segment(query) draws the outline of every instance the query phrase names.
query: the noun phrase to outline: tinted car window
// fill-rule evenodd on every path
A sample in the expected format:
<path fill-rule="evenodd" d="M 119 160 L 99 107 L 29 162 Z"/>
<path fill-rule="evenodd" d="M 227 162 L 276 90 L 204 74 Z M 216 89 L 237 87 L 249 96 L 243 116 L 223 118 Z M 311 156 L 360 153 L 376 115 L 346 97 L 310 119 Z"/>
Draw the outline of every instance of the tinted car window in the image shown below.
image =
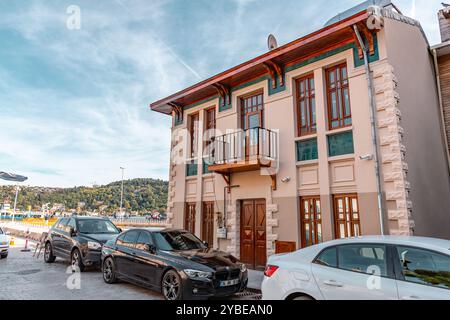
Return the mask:
<path fill-rule="evenodd" d="M 55 227 L 57 229 L 62 230 L 64 231 L 66 226 L 69 219 L 67 218 L 61 218 L 59 222 Z"/>
<path fill-rule="evenodd" d="M 148 247 L 145 246 L 152 245 L 153 243 L 151 237 L 151 236 L 148 232 L 142 231 L 141 231 L 136 242 L 136 249 L 141 250 L 148 250 Z"/>
<path fill-rule="evenodd" d="M 67 226 L 66 231 L 70 231 L 70 228 L 73 228 L 75 231 L 76 227 L 76 221 L 72 218 L 71 218 L 68 223 Z"/>
<path fill-rule="evenodd" d="M 314 263 L 319 264 L 324 266 L 333 267 L 337 267 L 337 251 L 336 247 L 335 247 L 324 250 L 316 259 Z"/>
<path fill-rule="evenodd" d="M 398 255 L 402 268 L 403 275 L 406 281 L 420 284 L 436 286 L 441 288 L 450 289 L 450 257 L 445 255 L 432 252 L 427 250 L 405 247 L 398 247 L 397 249 Z"/>
<path fill-rule="evenodd" d="M 157 247 L 161 250 L 168 251 L 179 251 L 186 250 L 205 249 L 206 247 L 201 240 L 194 235 L 188 232 L 176 231 L 171 231 L 167 232 L 162 232 L 154 234 Z"/>
<path fill-rule="evenodd" d="M 108 220 L 92 219 L 81 219 L 83 220 L 78 220 L 77 225 L 78 223 L 78 231 L 85 234 L 115 234 L 120 232 L 118 230 L 112 222 Z"/>
<path fill-rule="evenodd" d="M 374 274 L 382 276 L 387 276 L 387 268 L 386 251 L 386 247 L 381 245 L 346 245 L 338 247 L 338 267 L 341 269 L 361 273 Z"/>
<path fill-rule="evenodd" d="M 137 239 L 138 233 L 138 231 L 132 231 L 129 231 L 124 234 L 117 239 L 117 244 L 120 245 L 128 247 L 133 247 Z"/>

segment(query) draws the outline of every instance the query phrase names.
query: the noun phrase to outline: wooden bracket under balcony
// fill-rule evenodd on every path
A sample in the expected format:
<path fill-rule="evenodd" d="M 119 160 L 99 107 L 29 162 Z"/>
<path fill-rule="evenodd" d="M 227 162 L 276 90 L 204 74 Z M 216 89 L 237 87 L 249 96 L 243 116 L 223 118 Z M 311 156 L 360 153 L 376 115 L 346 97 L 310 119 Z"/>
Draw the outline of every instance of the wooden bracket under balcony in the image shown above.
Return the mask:
<path fill-rule="evenodd" d="M 271 78 L 272 82 L 272 88 L 275 89 L 279 86 L 282 87 L 284 86 L 284 68 L 282 65 L 270 60 L 267 61 L 263 63 L 264 66 L 267 70 Z"/>
<path fill-rule="evenodd" d="M 275 191 L 277 190 L 277 175 L 275 174 L 270 176 L 272 181 L 272 190 Z"/>
<path fill-rule="evenodd" d="M 212 85 L 217 91 L 219 95 L 222 99 L 222 107 L 226 106 L 231 104 L 231 89 L 227 86 L 224 85 L 220 83 L 216 83 Z"/>

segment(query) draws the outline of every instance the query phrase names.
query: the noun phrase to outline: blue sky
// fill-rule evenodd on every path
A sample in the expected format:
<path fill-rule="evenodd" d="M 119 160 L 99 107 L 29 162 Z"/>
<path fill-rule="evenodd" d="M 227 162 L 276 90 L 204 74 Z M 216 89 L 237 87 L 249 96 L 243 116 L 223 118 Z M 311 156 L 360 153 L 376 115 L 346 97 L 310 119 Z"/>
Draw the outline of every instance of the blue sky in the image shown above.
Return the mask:
<path fill-rule="evenodd" d="M 121 179 L 120 166 L 126 166 L 126 178 L 143 177 L 168 178 L 170 134 L 170 118 L 148 110 L 149 103 L 260 54 L 266 52 L 266 37 L 273 32 L 281 45 L 320 28 L 327 19 L 362 1 L 356 0 L 329 1 L 325 0 L 121 0 L 75 1 L 56 0 L 30 1 L 0 0 L 0 171 L 13 172 L 30 176 L 26 184 L 46 186 L 66 186 L 101 184 Z M 400 0 L 395 2 L 406 15 L 416 17 L 422 24 L 431 44 L 439 43 L 439 32 L 436 14 L 441 5 L 439 0 Z M 66 26 L 68 15 L 66 11 L 71 4 L 81 8 L 81 30 L 69 30 Z"/>

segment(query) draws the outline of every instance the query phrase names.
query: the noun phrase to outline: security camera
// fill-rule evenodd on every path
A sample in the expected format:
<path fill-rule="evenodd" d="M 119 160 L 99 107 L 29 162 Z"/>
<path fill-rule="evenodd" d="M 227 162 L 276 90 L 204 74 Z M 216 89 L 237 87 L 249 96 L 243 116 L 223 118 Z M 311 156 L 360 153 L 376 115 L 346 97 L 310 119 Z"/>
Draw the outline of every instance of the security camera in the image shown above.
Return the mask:
<path fill-rule="evenodd" d="M 361 159 L 359 160 L 368 161 L 373 160 L 373 155 L 371 154 L 365 154 L 367 155 L 363 155 L 359 157 Z"/>

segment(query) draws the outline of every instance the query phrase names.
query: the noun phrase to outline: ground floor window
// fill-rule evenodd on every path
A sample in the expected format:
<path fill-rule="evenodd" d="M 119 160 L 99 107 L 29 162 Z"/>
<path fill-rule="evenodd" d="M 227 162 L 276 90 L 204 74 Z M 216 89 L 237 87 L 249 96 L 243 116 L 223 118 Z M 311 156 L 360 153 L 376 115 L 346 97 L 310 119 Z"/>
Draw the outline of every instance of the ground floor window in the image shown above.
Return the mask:
<path fill-rule="evenodd" d="M 322 217 L 320 197 L 305 197 L 301 199 L 301 223 L 302 247 L 306 247 L 321 243 L 322 241 Z"/>
<path fill-rule="evenodd" d="M 336 239 L 344 238 L 361 236 L 360 214 L 357 194 L 351 194 L 349 195 L 336 195 L 333 197 L 334 203 L 335 231 Z"/>

